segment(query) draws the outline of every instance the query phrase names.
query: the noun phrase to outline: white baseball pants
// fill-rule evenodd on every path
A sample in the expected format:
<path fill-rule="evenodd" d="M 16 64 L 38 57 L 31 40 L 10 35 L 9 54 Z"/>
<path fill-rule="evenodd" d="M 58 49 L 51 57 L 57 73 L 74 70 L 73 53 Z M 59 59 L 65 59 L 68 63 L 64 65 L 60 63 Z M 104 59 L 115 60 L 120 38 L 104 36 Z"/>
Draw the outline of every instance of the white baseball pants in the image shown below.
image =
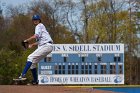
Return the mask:
<path fill-rule="evenodd" d="M 31 69 L 32 69 L 36 68 L 36 64 L 42 59 L 46 57 L 49 53 L 51 53 L 53 48 L 52 45 L 53 44 L 47 43 L 43 45 L 38 47 L 35 51 L 28 56 L 27 61 L 33 62 L 32 63 L 32 64 L 30 68 Z"/>

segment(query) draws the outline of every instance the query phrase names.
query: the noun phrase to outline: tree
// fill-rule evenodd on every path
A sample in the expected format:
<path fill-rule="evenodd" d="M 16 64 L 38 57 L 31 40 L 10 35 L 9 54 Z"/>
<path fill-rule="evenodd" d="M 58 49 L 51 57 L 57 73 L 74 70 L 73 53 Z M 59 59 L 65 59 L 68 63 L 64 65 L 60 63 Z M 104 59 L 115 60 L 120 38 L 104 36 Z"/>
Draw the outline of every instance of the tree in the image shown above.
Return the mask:
<path fill-rule="evenodd" d="M 89 4 L 88 4 L 86 12 L 90 14 L 88 21 L 87 30 L 88 37 L 88 41 L 92 42 L 93 43 L 124 43 L 125 45 L 125 69 L 126 73 L 125 74 L 126 78 L 126 82 L 127 84 L 131 84 L 132 82 L 130 81 L 134 80 L 132 81 L 136 80 L 135 75 L 136 77 L 136 74 L 131 72 L 135 70 L 135 68 L 136 64 L 132 63 L 136 61 L 135 59 L 136 57 L 135 52 L 137 49 L 138 38 L 136 34 L 137 33 L 136 26 L 135 21 L 136 23 L 136 18 L 133 14 L 135 13 L 131 11 L 131 8 L 128 10 L 123 9 L 122 5 L 126 5 L 126 3 L 122 1 L 123 2 L 118 2 L 114 0 L 108 0 L 110 1 L 104 0 L 102 0 L 95 3 Z M 85 13 L 85 11 L 82 12 Z"/>
<path fill-rule="evenodd" d="M 47 29 L 51 35 L 55 43 L 76 43 L 76 40 L 75 42 L 74 37 L 71 37 L 72 33 L 71 34 L 70 30 L 68 30 L 66 26 L 62 25 L 60 21 L 62 18 L 60 20 L 59 14 L 61 13 L 57 10 L 60 8 L 62 2 L 58 1 L 60 2 L 54 1 L 54 2 L 52 1 L 54 5 L 54 6 L 49 5 L 47 2 L 43 1 L 39 2 L 35 2 L 32 4 L 34 5 L 28 8 L 31 9 L 31 14 L 37 13 L 41 15 L 42 21 L 45 25 L 47 28 Z M 67 37 L 69 40 L 67 41 L 65 40 L 64 42 L 64 38 L 62 38 L 66 36 L 66 32 L 67 33 Z M 70 40 L 71 38 L 73 40 Z M 62 14 L 61 16 L 63 16 Z"/>

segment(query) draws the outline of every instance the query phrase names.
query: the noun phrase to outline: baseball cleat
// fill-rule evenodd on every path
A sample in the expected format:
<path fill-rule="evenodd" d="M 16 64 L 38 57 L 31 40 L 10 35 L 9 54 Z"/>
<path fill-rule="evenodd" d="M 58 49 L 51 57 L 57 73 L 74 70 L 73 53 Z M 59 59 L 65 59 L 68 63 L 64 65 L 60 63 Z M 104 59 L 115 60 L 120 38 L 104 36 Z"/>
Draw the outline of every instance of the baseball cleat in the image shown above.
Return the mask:
<path fill-rule="evenodd" d="M 18 79 L 21 80 L 26 80 L 27 78 L 21 74 Z"/>

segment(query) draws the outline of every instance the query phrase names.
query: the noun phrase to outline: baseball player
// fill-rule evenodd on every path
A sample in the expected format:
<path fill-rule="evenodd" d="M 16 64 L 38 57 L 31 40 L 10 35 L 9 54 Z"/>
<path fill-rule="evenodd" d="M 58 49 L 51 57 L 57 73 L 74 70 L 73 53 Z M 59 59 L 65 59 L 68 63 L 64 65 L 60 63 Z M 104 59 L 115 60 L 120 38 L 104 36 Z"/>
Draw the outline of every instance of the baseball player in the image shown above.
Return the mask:
<path fill-rule="evenodd" d="M 26 64 L 24 69 L 20 77 L 19 78 L 19 79 L 24 80 L 26 79 L 25 76 L 29 68 L 30 68 L 32 73 L 33 79 L 32 84 L 38 84 L 37 73 L 36 64 L 43 58 L 48 54 L 51 53 L 52 49 L 53 40 L 52 39 L 47 31 L 45 27 L 41 22 L 41 19 L 39 15 L 33 15 L 32 19 L 33 23 L 35 26 L 35 34 L 29 38 L 25 40 L 24 41 L 24 42 L 28 42 L 33 39 L 36 39 L 36 42 L 32 44 L 29 44 L 28 48 L 32 48 L 34 46 L 38 45 L 38 48 L 32 53 L 28 56 Z"/>

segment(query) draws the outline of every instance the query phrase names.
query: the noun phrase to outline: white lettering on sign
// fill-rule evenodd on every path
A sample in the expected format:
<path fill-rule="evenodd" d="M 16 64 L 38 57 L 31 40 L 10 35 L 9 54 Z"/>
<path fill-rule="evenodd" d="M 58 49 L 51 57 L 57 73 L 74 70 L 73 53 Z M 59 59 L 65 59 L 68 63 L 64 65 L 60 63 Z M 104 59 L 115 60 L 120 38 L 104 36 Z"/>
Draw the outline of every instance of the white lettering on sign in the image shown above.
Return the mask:
<path fill-rule="evenodd" d="M 41 66 L 42 71 L 44 69 L 51 69 L 53 67 L 51 66 Z"/>
<path fill-rule="evenodd" d="M 48 75 L 50 76 L 46 75 L 39 75 L 39 84 L 61 84 L 65 83 L 70 84 L 124 84 L 124 75 L 120 74 L 122 75 Z M 44 78 L 48 81 L 46 82 L 42 82 L 43 78 L 42 80 L 42 77 L 46 77 Z"/>
<path fill-rule="evenodd" d="M 51 75 L 52 73 L 52 71 L 41 71 L 40 74 L 43 75 Z"/>

